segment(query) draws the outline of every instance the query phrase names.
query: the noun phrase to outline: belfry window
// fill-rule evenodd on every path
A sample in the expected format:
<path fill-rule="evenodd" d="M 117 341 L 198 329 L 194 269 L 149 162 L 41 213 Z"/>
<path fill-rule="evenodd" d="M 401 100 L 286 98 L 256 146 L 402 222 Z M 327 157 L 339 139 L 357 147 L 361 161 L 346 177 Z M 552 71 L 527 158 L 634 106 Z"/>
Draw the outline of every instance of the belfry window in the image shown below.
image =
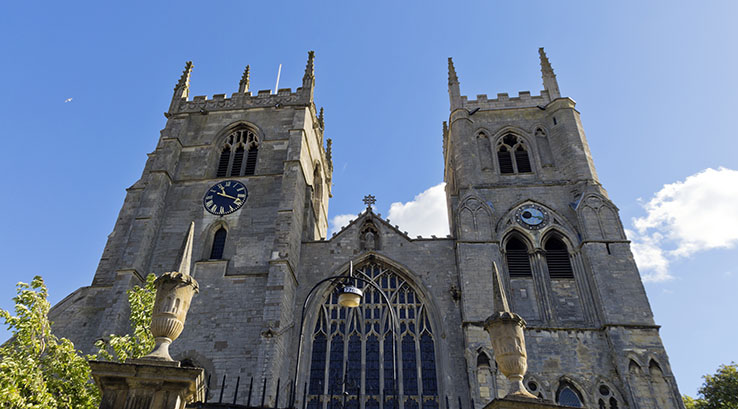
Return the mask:
<path fill-rule="evenodd" d="M 358 308 L 347 308 L 339 306 L 337 293 L 331 294 L 319 308 L 316 323 L 312 335 L 312 347 L 307 396 L 307 409 L 353 408 L 390 409 L 439 409 L 435 341 L 426 305 L 413 287 L 390 268 L 377 263 L 369 263 L 355 270 L 362 278 L 373 281 L 387 295 L 399 321 L 398 330 L 393 339 L 390 311 L 380 294 L 372 287 L 356 282 L 364 292 L 363 300 Z"/>
<path fill-rule="evenodd" d="M 241 128 L 230 134 L 226 139 L 225 144 L 221 152 L 216 173 L 216 177 L 254 175 L 255 170 L 259 144 L 258 136 L 252 131 L 246 128 Z"/>
<path fill-rule="evenodd" d="M 528 248 L 520 239 L 513 237 L 509 239 L 505 248 L 505 254 L 509 275 L 511 278 L 518 277 L 531 277 L 532 275 L 531 266 L 528 252 Z"/>
<path fill-rule="evenodd" d="M 497 156 L 500 169 L 500 173 L 504 174 L 525 173 L 532 173 L 532 168 L 528 151 L 522 138 L 520 138 L 512 134 L 507 134 L 497 143 Z"/>
<path fill-rule="evenodd" d="M 227 232 L 224 227 L 220 227 L 215 233 L 213 237 L 213 241 L 211 249 L 210 257 L 208 257 L 212 260 L 218 260 L 223 258 L 223 253 L 225 248 L 225 244 L 227 236 Z"/>
<path fill-rule="evenodd" d="M 562 278 L 566 279 L 574 277 L 573 271 L 567 247 L 565 243 L 556 237 L 552 237 L 547 240 L 545 245 L 546 255 L 546 261 L 548 268 L 550 278 Z"/>

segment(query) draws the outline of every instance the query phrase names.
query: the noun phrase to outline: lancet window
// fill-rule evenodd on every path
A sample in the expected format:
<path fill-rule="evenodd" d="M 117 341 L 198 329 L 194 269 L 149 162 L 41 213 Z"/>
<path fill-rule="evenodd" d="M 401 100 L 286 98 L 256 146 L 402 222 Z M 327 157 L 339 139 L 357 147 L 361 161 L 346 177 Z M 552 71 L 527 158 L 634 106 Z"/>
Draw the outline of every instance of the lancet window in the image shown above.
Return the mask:
<path fill-rule="evenodd" d="M 552 278 L 574 278 L 574 275 L 568 250 L 566 244 L 556 237 L 551 237 L 545 242 L 546 257 L 546 261 L 549 272 L 549 276 Z"/>
<path fill-rule="evenodd" d="M 232 133 L 227 137 L 219 159 L 216 177 L 254 175 L 259 145 L 259 141 L 258 137 L 254 132 L 247 128 L 240 128 Z"/>
<path fill-rule="evenodd" d="M 528 247 L 521 240 L 516 237 L 512 237 L 507 241 L 505 256 L 508 268 L 509 276 L 511 277 L 531 277 L 532 275 L 531 266 L 528 251 Z"/>
<path fill-rule="evenodd" d="M 522 138 L 520 138 L 512 134 L 507 134 L 497 142 L 497 156 L 500 169 L 500 173 L 505 174 L 524 173 L 528 173 L 532 172 L 531 164 L 528 151 Z"/>
<path fill-rule="evenodd" d="M 397 333 L 393 334 L 389 309 L 378 291 L 357 280 L 356 285 L 365 292 L 360 306 L 355 308 L 341 307 L 338 303 L 338 295 L 334 293 L 319 307 L 317 320 L 312 332 L 312 348 L 307 395 L 307 408 L 312 409 L 439 409 L 435 341 L 426 304 L 412 285 L 390 268 L 380 263 L 369 263 L 355 270 L 359 276 L 376 284 L 387 296 L 398 320 Z"/>
<path fill-rule="evenodd" d="M 220 227 L 214 234 L 213 239 L 210 256 L 209 258 L 212 260 L 222 259 L 226 240 L 227 236 L 227 232 L 224 227 Z"/>

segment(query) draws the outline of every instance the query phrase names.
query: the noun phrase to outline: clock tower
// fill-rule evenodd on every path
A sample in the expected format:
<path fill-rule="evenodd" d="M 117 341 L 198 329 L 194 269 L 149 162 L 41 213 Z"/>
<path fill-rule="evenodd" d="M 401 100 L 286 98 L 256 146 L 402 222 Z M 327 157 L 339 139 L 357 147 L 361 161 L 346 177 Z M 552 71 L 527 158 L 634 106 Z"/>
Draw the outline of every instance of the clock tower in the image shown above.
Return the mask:
<path fill-rule="evenodd" d="M 101 334 L 128 333 L 128 310 L 125 290 L 142 282 L 148 273 L 172 271 L 189 223 L 194 221 L 196 227 L 193 254 L 193 274 L 209 296 L 194 299 L 187 326 L 198 330 L 185 333 L 178 343 L 201 354 L 215 347 L 223 351 L 217 364 L 225 372 L 236 373 L 243 368 L 258 368 L 276 379 L 280 369 L 290 366 L 281 364 L 284 337 L 263 337 L 262 333 L 292 320 L 293 301 L 302 240 L 325 239 L 332 172 L 330 140 L 324 141 L 322 110 L 318 111 L 314 103 L 314 53 L 310 51 L 301 88 L 252 93 L 249 89 L 249 69 L 247 65 L 236 92 L 229 96 L 224 94 L 189 97 L 189 86 L 193 65 L 189 61 L 175 87 L 165 126 L 155 150 L 149 154 L 142 176 L 130 187 L 112 233 L 109 237 L 91 286 L 85 288 L 79 304 L 61 303 L 66 314 L 57 307 L 54 312 L 61 335 L 69 335 L 79 347 L 88 349 Z M 229 328 L 236 330 L 241 336 L 220 340 L 217 334 Z M 68 328 L 65 317 L 74 315 L 85 324 L 81 327 Z M 65 334 L 65 326 L 74 334 Z"/>

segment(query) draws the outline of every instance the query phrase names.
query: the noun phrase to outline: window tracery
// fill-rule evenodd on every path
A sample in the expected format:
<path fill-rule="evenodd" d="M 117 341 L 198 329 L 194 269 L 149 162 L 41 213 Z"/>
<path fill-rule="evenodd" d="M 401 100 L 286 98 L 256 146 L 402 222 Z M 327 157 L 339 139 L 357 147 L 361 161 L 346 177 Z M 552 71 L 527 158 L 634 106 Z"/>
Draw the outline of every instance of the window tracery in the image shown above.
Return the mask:
<path fill-rule="evenodd" d="M 381 296 L 373 287 L 357 282 L 356 286 L 363 289 L 364 295 L 361 305 L 356 308 L 339 307 L 337 294 L 333 293 L 319 308 L 312 338 L 313 345 L 310 365 L 307 398 L 309 409 L 347 408 L 368 409 L 439 409 L 435 342 L 426 305 L 413 286 L 390 268 L 380 263 L 368 263 L 354 271 L 362 278 L 374 282 L 387 295 L 398 320 L 398 332 L 393 340 L 390 312 Z M 395 383 L 395 368 L 397 368 L 397 382 Z"/>
<path fill-rule="evenodd" d="M 511 134 L 507 134 L 497 142 L 497 156 L 500 168 L 500 172 L 503 174 L 526 173 L 532 173 L 532 168 L 528 152 L 523 139 Z"/>
<path fill-rule="evenodd" d="M 233 132 L 226 138 L 224 146 L 221 152 L 216 173 L 216 177 L 254 175 L 259 145 L 259 140 L 256 133 L 247 128 L 240 128 Z"/>

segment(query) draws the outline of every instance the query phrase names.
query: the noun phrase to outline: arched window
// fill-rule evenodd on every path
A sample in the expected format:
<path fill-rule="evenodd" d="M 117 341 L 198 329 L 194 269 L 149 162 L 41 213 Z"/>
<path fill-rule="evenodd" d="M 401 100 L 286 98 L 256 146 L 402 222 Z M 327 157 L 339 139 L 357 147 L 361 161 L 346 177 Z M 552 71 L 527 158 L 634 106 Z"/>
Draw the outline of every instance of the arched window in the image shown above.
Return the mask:
<path fill-rule="evenodd" d="M 528 151 L 525 146 L 523 139 L 511 134 L 507 134 L 497 142 L 497 155 L 501 174 L 525 173 L 531 173 L 532 169 Z"/>
<path fill-rule="evenodd" d="M 257 135 L 252 131 L 246 128 L 241 128 L 231 133 L 226 139 L 224 146 L 221 152 L 217 170 L 216 177 L 254 175 L 258 150 L 259 141 Z M 244 162 L 244 156 L 247 158 Z"/>
<path fill-rule="evenodd" d="M 435 355 L 435 340 L 431 326 L 426 305 L 412 285 L 387 266 L 377 263 L 369 263 L 355 270 L 358 275 L 377 284 L 388 297 L 399 321 L 399 332 L 393 340 L 389 311 L 380 294 L 372 287 L 357 281 L 357 286 L 363 289 L 364 295 L 360 306 L 355 308 L 340 307 L 335 291 L 319 308 L 316 324 L 312 332 L 312 349 L 308 383 L 307 400 L 309 409 L 328 409 L 332 407 L 360 408 L 359 400 L 363 400 L 365 408 L 386 409 L 399 409 L 397 397 L 402 395 L 403 401 L 399 404 L 406 408 L 439 409 L 439 404 Z M 398 382 L 394 383 L 396 367 Z M 345 397 L 345 407 L 341 403 Z"/>
<path fill-rule="evenodd" d="M 583 407 L 583 404 L 581 395 L 577 389 L 574 386 L 567 382 L 561 384 L 557 392 L 556 397 L 556 402 L 561 405 L 565 406 L 576 407 Z"/>
<path fill-rule="evenodd" d="M 563 279 L 574 278 L 573 271 L 567 247 L 563 241 L 556 237 L 551 237 L 545 242 L 546 257 L 546 261 L 548 268 L 550 278 L 561 278 Z"/>
<path fill-rule="evenodd" d="M 531 277 L 532 275 L 531 266 L 528 251 L 528 246 L 515 236 L 509 239 L 505 248 L 506 252 L 505 255 L 507 263 L 509 275 L 511 277 Z"/>
<path fill-rule="evenodd" d="M 217 260 L 222 259 L 227 235 L 227 231 L 224 227 L 220 227 L 215 233 L 213 237 L 213 241 L 209 258 L 213 260 Z"/>
<path fill-rule="evenodd" d="M 620 407 L 618 400 L 610 387 L 602 383 L 598 388 L 598 398 L 597 400 L 599 409 L 619 409 Z"/>

